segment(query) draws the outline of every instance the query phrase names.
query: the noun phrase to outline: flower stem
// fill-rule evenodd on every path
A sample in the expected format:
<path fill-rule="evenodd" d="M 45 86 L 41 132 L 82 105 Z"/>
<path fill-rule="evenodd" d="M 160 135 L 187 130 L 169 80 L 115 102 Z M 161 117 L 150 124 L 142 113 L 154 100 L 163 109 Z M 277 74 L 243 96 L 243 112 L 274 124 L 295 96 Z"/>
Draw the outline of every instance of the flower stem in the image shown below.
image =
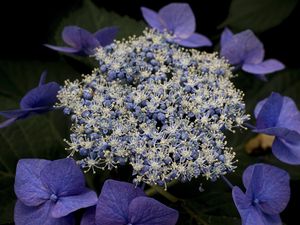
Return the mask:
<path fill-rule="evenodd" d="M 232 183 L 224 176 L 222 175 L 221 177 L 226 184 L 232 189 L 234 187 Z"/>
<path fill-rule="evenodd" d="M 245 126 L 251 129 L 255 129 L 256 127 L 253 125 L 249 123 L 244 123 Z"/>
<path fill-rule="evenodd" d="M 149 194 L 153 194 L 158 193 L 167 199 L 171 202 L 174 203 L 180 200 L 180 199 L 166 191 L 162 188 L 158 186 L 152 186 L 151 189 L 147 190 L 146 193 L 149 197 Z M 152 188 L 155 192 L 154 193 L 152 192 Z"/>

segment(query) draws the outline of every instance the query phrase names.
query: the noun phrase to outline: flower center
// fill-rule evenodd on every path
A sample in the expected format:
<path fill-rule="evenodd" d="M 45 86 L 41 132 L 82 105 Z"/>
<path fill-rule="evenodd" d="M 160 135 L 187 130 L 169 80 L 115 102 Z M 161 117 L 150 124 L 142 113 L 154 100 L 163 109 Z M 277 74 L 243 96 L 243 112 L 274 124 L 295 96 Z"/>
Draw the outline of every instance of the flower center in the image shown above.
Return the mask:
<path fill-rule="evenodd" d="M 261 201 L 260 200 L 256 198 L 252 201 L 256 204 L 257 204 Z"/>
<path fill-rule="evenodd" d="M 54 194 L 51 194 L 50 199 L 51 201 L 56 202 L 58 200 L 58 196 Z"/>

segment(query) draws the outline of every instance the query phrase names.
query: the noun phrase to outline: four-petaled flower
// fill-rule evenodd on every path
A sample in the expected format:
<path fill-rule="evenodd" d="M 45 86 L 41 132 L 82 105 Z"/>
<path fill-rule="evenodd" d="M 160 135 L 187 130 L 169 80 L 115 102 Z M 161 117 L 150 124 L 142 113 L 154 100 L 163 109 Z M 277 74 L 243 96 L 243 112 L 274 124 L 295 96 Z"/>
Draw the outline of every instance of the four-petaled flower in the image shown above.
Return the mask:
<path fill-rule="evenodd" d="M 167 5 L 160 9 L 158 13 L 150 9 L 143 7 L 141 9 L 143 16 L 146 21 L 151 27 L 156 29 L 162 32 L 165 30 L 173 35 L 173 41 L 183 46 L 190 47 L 194 47 L 211 46 L 212 44 L 210 40 L 206 36 L 196 33 L 195 32 L 196 26 L 195 17 L 192 10 L 188 4 L 184 3 L 172 3 Z"/>
<path fill-rule="evenodd" d="M 242 218 L 242 225 L 277 225 L 282 224 L 279 214 L 284 210 L 288 203 L 290 197 L 289 176 L 287 172 L 283 170 L 273 166 L 265 164 L 255 164 L 250 166 L 244 171 L 243 178 L 243 182 L 246 189 L 246 194 L 239 187 L 235 186 L 232 191 L 232 195 L 236 206 Z"/>
<path fill-rule="evenodd" d="M 178 213 L 177 211 L 166 206 L 154 199 L 149 197 L 146 197 L 143 191 L 139 188 L 129 183 L 112 180 L 107 180 L 104 184 L 98 201 L 96 210 L 93 208 L 88 209 L 82 220 L 81 225 L 153 225 L 175 225 L 178 218 Z"/>
<path fill-rule="evenodd" d="M 82 172 L 73 159 L 68 158 L 53 161 L 38 159 L 23 159 L 18 162 L 17 166 L 15 182 L 15 192 L 18 198 L 15 208 L 14 216 L 15 224 L 18 225 L 64 225 L 75 224 L 71 213 L 81 208 L 89 207 L 95 205 L 97 202 L 97 194 L 85 187 L 85 180 Z"/>
<path fill-rule="evenodd" d="M 253 131 L 257 132 L 275 136 L 275 139 L 272 146 L 272 151 L 275 156 L 280 160 L 286 163 L 291 164 L 300 165 L 300 112 L 297 108 L 294 101 L 290 98 L 273 92 L 269 97 L 259 102 L 256 106 L 254 113 L 257 121 L 256 123 L 256 127 Z"/>
<path fill-rule="evenodd" d="M 220 54 L 228 60 L 230 64 L 239 67 L 241 67 L 243 71 L 256 75 L 259 79 L 266 80 L 265 75 L 271 73 L 284 69 L 285 67 L 279 60 L 273 59 L 264 60 L 264 54 L 265 54 L 263 45 L 259 39 L 255 35 L 251 30 L 246 30 L 242 32 L 238 33 L 234 35 L 227 27 L 223 32 L 221 38 L 221 49 Z"/>
<path fill-rule="evenodd" d="M 92 55 L 95 53 L 95 49 L 99 47 L 103 47 L 112 43 L 119 29 L 115 27 L 107 27 L 99 30 L 93 34 L 86 30 L 77 26 L 66 26 L 63 30 L 62 34 L 62 38 L 66 44 L 68 44 L 70 47 L 55 46 L 47 44 L 45 46 L 56 51 L 73 54 L 83 56 Z"/>
<path fill-rule="evenodd" d="M 0 128 L 6 127 L 13 123 L 17 120 L 27 118 L 27 117 L 36 114 L 40 114 L 52 110 L 54 105 L 57 100 L 57 94 L 61 86 L 55 82 L 44 83 L 48 72 L 44 71 L 41 76 L 39 86 L 27 92 L 25 96 L 21 99 L 20 104 L 20 109 L 3 111 L 0 111 L 0 115 L 1 115 L 9 119 L 0 124 Z"/>

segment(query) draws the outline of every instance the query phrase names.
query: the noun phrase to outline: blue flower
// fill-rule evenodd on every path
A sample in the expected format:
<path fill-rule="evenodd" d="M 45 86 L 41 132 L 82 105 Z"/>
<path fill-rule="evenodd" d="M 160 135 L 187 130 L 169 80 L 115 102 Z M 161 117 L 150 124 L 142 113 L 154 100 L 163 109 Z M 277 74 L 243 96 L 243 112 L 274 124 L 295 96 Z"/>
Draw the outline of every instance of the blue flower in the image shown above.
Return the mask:
<path fill-rule="evenodd" d="M 66 26 L 63 30 L 62 34 L 62 38 L 66 44 L 67 44 L 71 47 L 52 46 L 54 45 L 45 44 L 45 46 L 56 51 L 73 54 L 84 56 L 89 55 L 93 55 L 96 48 L 105 46 L 112 43 L 118 31 L 117 27 L 107 27 L 99 30 L 93 34 L 86 30 L 77 26 Z"/>
<path fill-rule="evenodd" d="M 91 206 L 97 203 L 97 194 L 85 187 L 85 183 L 84 176 L 74 160 L 68 158 L 53 161 L 38 159 L 23 159 L 18 162 L 17 166 L 15 182 L 15 190 L 18 200 L 15 206 L 14 219 L 16 225 L 41 225 L 64 225 L 75 224 L 71 213 L 79 209 Z"/>
<path fill-rule="evenodd" d="M 59 102 L 57 106 L 64 108 L 64 112 L 70 115 L 73 123 L 70 138 L 67 142 L 70 156 L 78 155 L 78 164 L 87 171 L 91 170 L 96 173 L 95 168 L 110 170 L 126 163 L 132 164 L 135 183 L 143 182 L 148 184 L 165 186 L 169 182 L 175 179 L 182 181 L 187 181 L 203 175 L 206 179 L 216 180 L 219 176 L 232 172 L 235 168 L 234 154 L 226 144 L 225 130 L 233 131 L 237 127 L 243 127 L 243 123 L 249 119 L 249 115 L 245 115 L 245 105 L 243 101 L 243 93 L 235 88 L 230 80 L 233 76 L 230 65 L 223 59 L 218 58 L 216 54 L 203 53 L 192 49 L 184 49 L 175 43 L 170 43 L 166 32 L 162 33 L 156 30 L 147 28 L 142 35 L 114 43 L 106 47 L 97 49 L 95 56 L 99 62 L 99 68 L 95 68 L 90 75 L 85 75 L 81 81 L 67 82 L 58 94 Z"/>
<path fill-rule="evenodd" d="M 246 30 L 242 32 L 238 33 L 234 35 L 227 27 L 223 32 L 221 38 L 221 49 L 220 54 L 228 60 L 230 64 L 239 67 L 241 67 L 243 71 L 256 75 L 259 79 L 266 80 L 265 75 L 271 73 L 284 69 L 285 67 L 279 60 L 273 59 L 264 60 L 264 54 L 265 54 L 263 45 L 260 41 L 251 30 Z"/>
<path fill-rule="evenodd" d="M 275 139 L 272 146 L 272 151 L 275 156 L 280 160 L 286 163 L 291 164 L 300 165 L 300 113 L 294 101 L 290 98 L 273 92 L 269 97 L 259 102 L 256 106 L 254 113 L 257 121 L 256 124 L 256 128 L 252 131 L 262 133 L 275 136 Z"/>
<path fill-rule="evenodd" d="M 158 13 L 150 9 L 143 7 L 141 9 L 143 16 L 146 21 L 151 27 L 156 29 L 162 32 L 166 30 L 173 35 L 173 40 L 180 45 L 188 47 L 194 47 L 211 46 L 212 44 L 210 40 L 206 36 L 196 33 L 195 34 L 196 25 L 195 18 L 192 10 L 188 4 L 184 3 L 171 3 L 160 9 Z"/>
<path fill-rule="evenodd" d="M 23 119 L 35 114 L 40 114 L 52 110 L 54 105 L 57 100 L 56 96 L 60 88 L 59 84 L 53 82 L 45 83 L 47 73 L 48 72 L 44 71 L 41 76 L 39 86 L 27 92 L 25 96 L 21 99 L 20 104 L 20 109 L 4 111 L 0 111 L 0 115 L 4 116 L 7 120 L 0 124 L 0 128 L 8 126 L 16 121 L 16 120 Z"/>
<path fill-rule="evenodd" d="M 282 224 L 279 214 L 284 210 L 288 203 L 290 197 L 289 176 L 287 172 L 274 166 L 260 163 L 262 164 L 255 164 L 250 166 L 244 171 L 243 178 L 243 183 L 246 189 L 246 194 L 237 186 L 233 187 L 232 194 L 235 204 L 242 218 L 242 225 L 277 225 Z"/>
<path fill-rule="evenodd" d="M 142 190 L 129 183 L 112 180 L 107 180 L 104 184 L 98 201 L 96 210 L 93 208 L 88 209 L 82 220 L 81 225 L 122 225 L 126 224 L 137 225 L 175 225 L 178 218 L 178 213 L 177 211 L 166 206 L 152 198 L 146 196 Z"/>

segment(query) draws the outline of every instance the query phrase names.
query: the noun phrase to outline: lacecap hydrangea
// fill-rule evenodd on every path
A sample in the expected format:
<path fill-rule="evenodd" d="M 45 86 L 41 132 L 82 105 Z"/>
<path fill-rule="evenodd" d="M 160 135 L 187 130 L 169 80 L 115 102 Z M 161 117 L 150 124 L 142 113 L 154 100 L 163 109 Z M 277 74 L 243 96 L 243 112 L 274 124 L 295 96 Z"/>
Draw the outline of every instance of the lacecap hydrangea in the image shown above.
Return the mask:
<path fill-rule="evenodd" d="M 174 179 L 185 181 L 201 176 L 213 180 L 235 169 L 235 154 L 230 147 L 226 147 L 226 138 L 224 132 L 228 130 L 234 132 L 234 128 L 244 128 L 243 123 L 250 118 L 245 113 L 245 105 L 243 101 L 243 93 L 235 88 L 230 79 L 234 76 L 228 63 L 215 53 L 211 54 L 192 49 L 186 49 L 173 42 L 172 36 L 166 32 L 161 33 L 153 29 L 146 29 L 142 36 L 133 36 L 127 40 L 117 41 L 105 47 L 97 49 L 95 57 L 99 62 L 99 66 L 89 75 L 84 75 L 81 81 L 66 81 L 64 87 L 59 91 L 57 107 L 63 107 L 65 113 L 71 115 L 72 124 L 70 140 L 66 140 L 70 154 L 76 158 L 79 165 L 86 171 L 100 169 L 112 169 L 127 163 L 131 165 L 133 169 L 134 182 L 141 183 L 164 185 Z"/>

